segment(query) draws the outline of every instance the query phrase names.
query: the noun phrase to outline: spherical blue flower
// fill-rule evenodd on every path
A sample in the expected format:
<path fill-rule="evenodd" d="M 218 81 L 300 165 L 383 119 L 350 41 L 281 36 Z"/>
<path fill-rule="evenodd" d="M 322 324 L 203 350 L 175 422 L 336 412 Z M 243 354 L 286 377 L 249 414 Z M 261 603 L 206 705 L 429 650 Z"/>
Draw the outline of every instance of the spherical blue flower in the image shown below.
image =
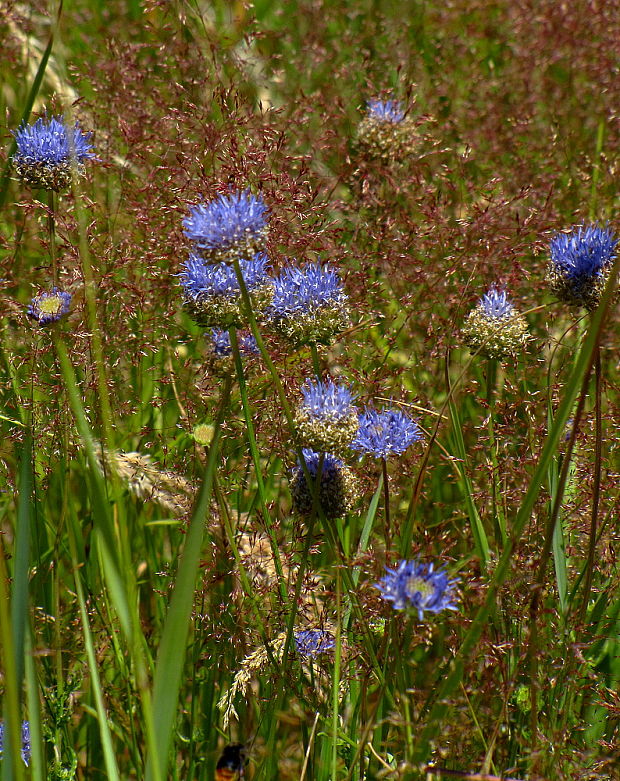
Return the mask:
<path fill-rule="evenodd" d="M 320 477 L 319 494 L 320 505 L 324 515 L 328 519 L 335 519 L 343 516 L 352 508 L 355 497 L 355 483 L 353 474 L 343 462 L 333 454 L 327 453 L 320 454 L 308 449 L 303 449 L 303 456 L 308 473 L 313 481 L 318 477 L 319 464 L 322 462 Z M 307 483 L 305 473 L 299 461 L 291 481 L 291 490 L 294 512 L 303 517 L 311 516 L 313 505 L 313 490 Z"/>
<path fill-rule="evenodd" d="M 299 630 L 295 632 L 295 644 L 297 653 L 305 657 L 309 657 L 313 658 L 319 654 L 324 653 L 334 648 L 335 642 L 333 635 L 329 632 L 325 630 L 315 629 L 309 630 Z"/>
<path fill-rule="evenodd" d="M 419 619 L 423 620 L 425 611 L 437 613 L 445 609 L 456 611 L 454 587 L 459 579 L 449 579 L 446 570 L 442 568 L 435 570 L 433 564 L 424 564 L 416 560 L 410 561 L 402 560 L 396 569 L 386 568 L 387 573 L 375 586 L 381 593 L 382 598 L 392 603 L 393 607 L 398 610 L 417 610 Z"/>
<path fill-rule="evenodd" d="M 335 336 L 349 326 L 348 300 L 338 273 L 327 266 L 323 267 L 318 262 L 302 268 L 286 267 L 274 282 L 274 292 L 273 301 L 266 312 L 272 327 L 296 346 L 313 343 L 329 344 Z"/>
<path fill-rule="evenodd" d="M 211 329 L 207 361 L 210 372 L 219 377 L 227 377 L 235 371 L 232 349 L 229 332 L 225 330 Z M 258 346 L 255 339 L 251 334 L 243 333 L 238 333 L 238 337 L 239 349 L 242 356 L 256 356 L 259 352 Z"/>
<path fill-rule="evenodd" d="M 57 191 L 70 184 L 72 172 L 72 161 L 75 160 L 79 173 L 85 161 L 95 157 L 90 141 L 91 133 L 83 134 L 77 121 L 73 129 L 68 127 L 63 116 L 49 118 L 38 118 L 32 126 L 24 123 L 14 133 L 17 150 L 13 157 L 13 162 L 18 178 L 31 187 L 39 187 Z"/>
<path fill-rule="evenodd" d="M 27 313 L 29 317 L 35 320 L 41 325 L 46 325 L 60 320 L 62 316 L 66 315 L 70 310 L 71 294 L 56 287 L 53 287 L 50 292 L 42 292 L 33 298 L 28 308 Z"/>
<path fill-rule="evenodd" d="M 225 296 L 232 298 L 240 295 L 240 288 L 236 273 L 232 266 L 224 264 L 206 264 L 198 255 L 191 253 L 188 262 L 183 264 L 183 270 L 180 276 L 183 289 L 186 297 L 195 300 L 206 297 Z M 269 260 L 265 253 L 257 253 L 252 260 L 239 260 L 242 275 L 248 291 L 263 284 L 269 279 L 267 271 Z"/>
<path fill-rule="evenodd" d="M 374 121 L 387 122 L 394 124 L 399 123 L 404 119 L 405 113 L 400 102 L 395 100 L 389 100 L 383 101 L 379 99 L 371 99 L 367 101 L 368 118 Z"/>
<path fill-rule="evenodd" d="M 587 226 L 579 226 L 568 234 L 558 233 L 552 240 L 550 246 L 551 260 L 558 272 L 566 278 L 575 279 L 594 276 L 600 274 L 602 270 L 612 262 L 617 241 L 613 232 L 607 228 L 601 228 L 594 223 Z"/>
<path fill-rule="evenodd" d="M 210 334 L 211 338 L 211 349 L 214 354 L 220 356 L 227 356 L 232 355 L 232 350 L 229 332 L 224 330 L 212 329 Z M 240 352 L 243 354 L 258 354 L 259 350 L 255 339 L 252 334 L 239 334 L 238 339 Z"/>
<path fill-rule="evenodd" d="M 308 379 L 302 388 L 303 401 L 296 411 L 295 419 L 297 439 L 302 446 L 318 451 L 334 453 L 341 453 L 347 450 L 356 434 L 358 427 L 357 413 L 353 403 L 354 396 L 347 387 L 338 385 L 329 379 L 324 383 L 317 379 L 314 383 Z"/>
<path fill-rule="evenodd" d="M 548 275 L 554 293 L 562 300 L 572 305 L 583 306 L 590 310 L 595 309 L 599 302 L 609 269 L 615 256 L 615 250 L 618 240 L 610 228 L 602 228 L 595 224 L 584 226 L 578 226 L 568 234 L 558 234 L 551 240 L 550 253 L 551 260 Z"/>
<path fill-rule="evenodd" d="M 510 317 L 514 308 L 506 292 L 492 287 L 479 301 L 481 308 L 487 317 L 498 319 Z"/>
<path fill-rule="evenodd" d="M 415 421 L 400 411 L 394 410 L 386 410 L 378 411 L 372 408 L 367 408 L 359 418 L 359 427 L 358 434 L 350 447 L 355 450 L 370 454 L 377 458 L 386 458 L 390 455 L 400 455 L 411 445 L 422 437 L 421 431 Z"/>
<path fill-rule="evenodd" d="M 461 330 L 463 342 L 476 354 L 480 354 L 490 359 L 499 360 L 516 355 L 525 349 L 530 338 L 527 321 L 515 308 L 506 292 L 493 287 L 480 299 L 477 305 L 468 315 Z"/>
<path fill-rule="evenodd" d="M 216 326 L 224 328 L 241 325 L 244 319 L 242 296 L 235 269 L 226 263 L 207 264 L 197 255 L 192 253 L 183 268 L 180 278 L 185 297 L 185 304 L 192 317 L 202 326 Z M 252 260 L 239 260 L 242 275 L 256 314 L 260 314 L 271 300 L 273 293 L 273 283 L 267 272 L 268 258 L 264 253 L 257 253 Z"/>
<path fill-rule="evenodd" d="M 199 204 L 190 208 L 190 216 L 183 220 L 184 232 L 187 238 L 193 243 L 196 250 L 208 262 L 232 261 L 240 257 L 249 258 L 264 248 L 267 234 L 267 208 L 261 196 L 253 196 L 249 190 L 223 195 L 206 204 Z"/>
<path fill-rule="evenodd" d="M 22 721 L 22 741 L 21 756 L 24 763 L 27 767 L 29 765 L 31 754 L 30 733 L 28 721 Z M 4 724 L 0 721 L 0 756 L 3 752 L 4 742 L 4 735 L 5 729 Z"/>
<path fill-rule="evenodd" d="M 314 381 L 308 379 L 302 387 L 303 407 L 316 418 L 338 419 L 342 418 L 354 411 L 353 402 L 354 396 L 346 386 L 338 385 L 328 378 L 326 382 Z"/>
<path fill-rule="evenodd" d="M 227 356 L 232 354 L 232 350 L 229 333 L 225 330 L 211 329 L 211 349 L 214 354 L 218 356 Z"/>

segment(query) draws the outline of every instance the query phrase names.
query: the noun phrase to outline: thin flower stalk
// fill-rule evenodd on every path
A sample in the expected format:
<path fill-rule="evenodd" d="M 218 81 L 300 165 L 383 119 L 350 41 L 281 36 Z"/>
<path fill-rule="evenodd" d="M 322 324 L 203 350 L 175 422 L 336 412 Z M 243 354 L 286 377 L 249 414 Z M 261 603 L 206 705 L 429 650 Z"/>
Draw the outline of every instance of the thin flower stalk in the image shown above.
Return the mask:
<path fill-rule="evenodd" d="M 246 426 L 246 433 L 254 467 L 258 490 L 261 510 L 270 540 L 278 578 L 280 594 L 284 604 L 288 606 L 288 596 L 281 561 L 278 543 L 269 511 L 266 498 L 266 493 L 262 473 L 262 468 L 252 420 L 252 413 L 249 402 L 237 332 L 232 326 L 229 330 L 230 342 L 232 348 L 237 378 L 239 387 Z"/>

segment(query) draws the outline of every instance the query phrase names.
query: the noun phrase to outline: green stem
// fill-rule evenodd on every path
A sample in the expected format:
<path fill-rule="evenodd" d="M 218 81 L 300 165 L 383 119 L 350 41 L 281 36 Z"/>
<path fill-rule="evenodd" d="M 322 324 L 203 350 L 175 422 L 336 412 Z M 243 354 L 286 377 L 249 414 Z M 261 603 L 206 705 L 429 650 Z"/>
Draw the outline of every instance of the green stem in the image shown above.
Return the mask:
<path fill-rule="evenodd" d="M 7 569 L 3 541 L 0 541 L 0 653 L 4 674 L 4 718 L 6 727 L 5 740 L 6 748 L 0 760 L 0 767 L 3 771 L 2 777 L 7 781 L 23 781 L 24 775 L 23 765 L 20 760 L 21 744 L 21 730 L 20 685 L 17 680 L 17 669 L 10 614 L 9 609 L 9 595 L 7 591 L 7 585 L 9 581 L 9 574 Z"/>
<path fill-rule="evenodd" d="M 173 591 L 158 650 L 153 686 L 152 705 L 153 726 L 156 742 L 149 752 L 146 769 L 146 781 L 155 781 L 166 778 L 167 773 L 185 657 L 186 639 L 189 632 L 196 580 L 201 557 L 206 518 L 210 504 L 214 480 L 219 459 L 219 443 L 222 424 L 229 405 L 232 381 L 229 376 L 225 381 L 221 397 L 203 480 L 189 526 L 180 560 Z"/>
<path fill-rule="evenodd" d="M 317 379 L 320 380 L 322 376 L 322 374 L 318 352 L 317 344 L 314 342 L 310 344 L 310 346 L 312 359 L 313 369 Z"/>
<path fill-rule="evenodd" d="M 501 500 L 501 493 L 497 453 L 497 445 L 494 433 L 495 403 L 498 365 L 496 359 L 489 358 L 487 362 L 487 376 L 486 399 L 488 407 L 488 423 L 489 451 L 492 473 L 492 511 L 497 543 L 505 544 L 507 539 L 506 521 Z"/>
<path fill-rule="evenodd" d="M 390 508 L 389 485 L 389 481 L 387 467 L 387 460 L 383 456 L 382 461 L 383 487 L 384 491 L 385 519 L 385 540 L 386 560 L 388 558 L 391 542 L 391 529 Z"/>
<path fill-rule="evenodd" d="M 247 391 L 246 384 L 236 328 L 231 326 L 229 333 L 239 387 L 246 426 L 247 437 L 251 455 L 253 461 L 259 497 L 260 507 L 269 537 L 273 557 L 278 579 L 280 594 L 285 605 L 288 606 L 288 596 L 277 539 L 267 504 L 266 492 L 262 474 L 262 467 L 258 450 Z"/>
<path fill-rule="evenodd" d="M 237 278 L 240 289 L 246 315 L 248 319 L 248 323 L 264 362 L 267 367 L 272 379 L 285 416 L 291 432 L 294 432 L 294 426 L 293 415 L 281 381 L 277 370 L 266 348 L 258 327 L 252 304 L 240 266 L 239 259 L 234 259 L 233 265 Z"/>
<path fill-rule="evenodd" d="M 578 619 L 582 620 L 585 616 L 592 585 L 593 574 L 595 567 L 595 560 L 598 512 L 599 508 L 602 465 L 602 441 L 603 437 L 602 424 L 601 372 L 600 345 L 597 345 L 595 356 L 595 455 L 592 504 L 588 552 L 583 596 Z"/>
<path fill-rule="evenodd" d="M 341 627 L 342 623 L 341 606 L 341 592 L 342 586 L 341 581 L 340 568 L 336 569 L 336 630 L 334 660 L 333 681 L 332 708 L 332 779 L 337 779 L 338 750 L 338 726 L 339 704 L 340 674 L 341 660 Z"/>
<path fill-rule="evenodd" d="M 538 678 L 538 656 L 537 652 L 538 634 L 537 618 L 544 584 L 546 570 L 551 553 L 555 531 L 568 477 L 572 453 L 580 420 L 584 409 L 593 362 L 595 362 L 599 344 L 598 339 L 593 348 L 592 361 L 587 366 L 582 380 L 581 389 L 575 413 L 573 428 L 564 459 L 550 516 L 547 523 L 544 542 L 532 589 L 532 596 L 530 604 L 529 631 L 529 638 L 526 658 L 530 674 L 530 701 L 531 705 L 530 718 L 531 736 L 534 747 L 536 738 L 538 713 L 537 702 Z"/>
<path fill-rule="evenodd" d="M 48 221 L 49 241 L 50 253 L 52 265 L 52 275 L 53 285 L 57 286 L 59 281 L 58 272 L 57 256 L 56 237 L 56 231 L 55 227 L 56 221 L 56 200 L 54 190 L 48 190 Z"/>

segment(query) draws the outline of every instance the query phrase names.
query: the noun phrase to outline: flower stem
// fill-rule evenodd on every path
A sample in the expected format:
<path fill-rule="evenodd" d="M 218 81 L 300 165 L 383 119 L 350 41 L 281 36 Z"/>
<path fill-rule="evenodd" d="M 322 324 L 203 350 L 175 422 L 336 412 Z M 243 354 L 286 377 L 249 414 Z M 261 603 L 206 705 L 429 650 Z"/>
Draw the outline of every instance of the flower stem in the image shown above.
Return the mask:
<path fill-rule="evenodd" d="M 383 456 L 382 461 L 383 487 L 384 491 L 385 519 L 385 538 L 386 558 L 390 549 L 391 539 L 391 523 L 389 497 L 389 481 L 387 467 L 387 459 Z"/>
<path fill-rule="evenodd" d="M 288 604 L 288 599 L 278 545 L 266 500 L 266 493 L 262 473 L 262 468 L 256 440 L 242 362 L 236 328 L 232 327 L 228 329 L 233 354 L 245 420 L 248 443 L 254 465 L 259 497 L 260 507 L 269 537 L 281 594 L 284 604 Z"/>
<path fill-rule="evenodd" d="M 53 286 L 58 286 L 58 270 L 56 244 L 56 231 L 55 227 L 56 221 L 55 217 L 56 207 L 56 202 L 54 190 L 48 190 L 48 222 L 49 242 L 50 254 L 52 266 L 52 276 Z"/>
<path fill-rule="evenodd" d="M 313 369 L 317 379 L 321 378 L 322 374 L 318 352 L 316 341 L 310 344 L 312 360 L 313 365 Z"/>
<path fill-rule="evenodd" d="M 488 419 L 489 453 L 492 476 L 491 484 L 492 490 L 492 504 L 493 522 L 495 527 L 497 543 L 505 544 L 507 537 L 506 522 L 501 501 L 501 491 L 499 483 L 499 474 L 497 454 L 497 445 L 494 433 L 495 402 L 498 367 L 497 360 L 489 358 L 487 362 L 486 384 L 486 399 L 488 407 Z"/>
<path fill-rule="evenodd" d="M 588 602 L 591 590 L 595 561 L 598 510 L 599 508 L 602 465 L 602 444 L 603 434 L 602 429 L 601 388 L 601 368 L 600 343 L 596 347 L 594 366 L 595 374 L 595 455 L 592 505 L 587 563 L 585 573 L 585 580 L 583 596 L 580 611 L 580 620 L 585 617 Z"/>

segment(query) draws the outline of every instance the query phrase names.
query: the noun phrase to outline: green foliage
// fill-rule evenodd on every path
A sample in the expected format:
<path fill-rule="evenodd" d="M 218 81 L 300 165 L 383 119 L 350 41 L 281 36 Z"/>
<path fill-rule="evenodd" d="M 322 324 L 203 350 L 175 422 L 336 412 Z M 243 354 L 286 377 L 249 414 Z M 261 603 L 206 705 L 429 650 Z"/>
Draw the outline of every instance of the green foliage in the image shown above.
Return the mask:
<path fill-rule="evenodd" d="M 611 131 L 620 97 L 613 57 L 617 8 L 543 2 L 534 17 L 527 3 L 354 0 L 136 2 L 70 0 L 28 13 L 11 3 L 0 18 L 0 108 L 5 119 L 0 196 L 0 665 L 1 718 L 6 726 L 0 781 L 136 778 L 211 781 L 224 745 L 245 743 L 248 778 L 334 781 L 471 774 L 556 779 L 614 778 L 619 742 L 620 628 L 617 439 L 620 415 L 616 262 L 597 310 L 570 312 L 545 289 L 548 237 L 577 223 L 614 218 L 618 204 L 616 169 L 620 143 Z M 294 348 L 263 322 L 244 287 L 237 303 L 261 354 L 247 357 L 233 328 L 228 368 L 218 375 L 209 359 L 209 336 L 185 313 L 178 276 L 189 249 L 181 227 L 189 206 L 236 187 L 260 191 L 269 207 L 271 275 L 292 263 L 327 262 L 342 275 L 353 317 L 335 343 Z M 425 439 L 385 464 L 341 449 L 356 496 L 350 513 L 336 519 L 321 504 L 318 485 L 302 462 L 308 512 L 301 518 L 291 507 L 291 477 L 301 454 L 292 413 L 304 380 L 319 375 L 347 382 L 362 405 L 393 406 L 417 419 Z M 98 156 L 58 199 L 25 187 L 13 177 L 11 130 L 45 112 L 79 119 Z M 432 562 L 459 579 L 458 609 L 420 619 L 383 602 L 374 584 L 403 558 Z M 461 327 L 491 285 L 508 289 L 533 338 L 517 356 L 485 359 L 485 340 L 464 339 Z M 359 143 L 367 99 L 400 100 L 408 113 L 400 133 L 379 133 L 380 145 Z M 73 293 L 70 315 L 47 328 L 27 320 L 29 299 L 54 283 Z M 334 639 L 334 650 L 306 657 L 297 650 L 295 632 L 320 628 Z M 30 766 L 21 761 L 19 726 L 30 721 Z"/>

